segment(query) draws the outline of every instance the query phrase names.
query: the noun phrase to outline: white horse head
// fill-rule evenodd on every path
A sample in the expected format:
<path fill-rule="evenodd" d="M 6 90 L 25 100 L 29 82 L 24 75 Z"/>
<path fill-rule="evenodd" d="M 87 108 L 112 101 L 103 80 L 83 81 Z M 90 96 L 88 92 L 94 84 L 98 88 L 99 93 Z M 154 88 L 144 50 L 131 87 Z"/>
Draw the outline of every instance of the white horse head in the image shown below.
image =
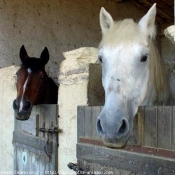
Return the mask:
<path fill-rule="evenodd" d="M 97 120 L 97 131 L 102 137 L 104 144 L 110 147 L 121 147 L 125 145 L 128 139 L 133 126 L 133 119 L 138 110 L 138 106 L 147 105 L 152 105 L 153 103 L 160 104 L 166 103 L 169 97 L 169 89 L 163 66 L 160 56 L 153 42 L 156 33 L 155 28 L 156 4 L 154 4 L 143 18 L 140 20 L 138 24 L 131 19 L 126 19 L 122 21 L 115 22 L 109 13 L 103 8 L 101 8 L 100 15 L 100 23 L 102 31 L 102 40 L 99 47 L 99 60 L 102 66 L 102 81 L 105 92 L 105 104 Z"/>

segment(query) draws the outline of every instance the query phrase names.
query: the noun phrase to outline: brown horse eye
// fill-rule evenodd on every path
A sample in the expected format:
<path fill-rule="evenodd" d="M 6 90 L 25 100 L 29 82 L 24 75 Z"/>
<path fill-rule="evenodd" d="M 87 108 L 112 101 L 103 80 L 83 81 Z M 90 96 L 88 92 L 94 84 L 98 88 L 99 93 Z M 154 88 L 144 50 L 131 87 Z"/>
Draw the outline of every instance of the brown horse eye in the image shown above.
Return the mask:
<path fill-rule="evenodd" d="M 39 78 L 44 79 L 44 75 L 43 75 Z"/>
<path fill-rule="evenodd" d="M 15 72 L 17 73 L 14 75 L 18 76 L 19 74 L 19 72 Z"/>

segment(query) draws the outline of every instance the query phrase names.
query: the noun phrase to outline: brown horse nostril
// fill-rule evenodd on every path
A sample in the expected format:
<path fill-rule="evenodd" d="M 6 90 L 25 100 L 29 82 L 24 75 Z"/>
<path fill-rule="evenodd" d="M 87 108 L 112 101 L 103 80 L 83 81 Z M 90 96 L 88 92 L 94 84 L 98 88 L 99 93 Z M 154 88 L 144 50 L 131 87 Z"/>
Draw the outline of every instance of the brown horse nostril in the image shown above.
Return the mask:
<path fill-rule="evenodd" d="M 30 110 L 32 106 L 32 103 L 30 101 L 26 101 L 23 108 L 25 110 L 23 111 L 27 111 L 26 112 Z"/>
<path fill-rule="evenodd" d="M 14 110 L 18 109 L 18 105 L 16 99 L 13 101 L 13 108 Z"/>

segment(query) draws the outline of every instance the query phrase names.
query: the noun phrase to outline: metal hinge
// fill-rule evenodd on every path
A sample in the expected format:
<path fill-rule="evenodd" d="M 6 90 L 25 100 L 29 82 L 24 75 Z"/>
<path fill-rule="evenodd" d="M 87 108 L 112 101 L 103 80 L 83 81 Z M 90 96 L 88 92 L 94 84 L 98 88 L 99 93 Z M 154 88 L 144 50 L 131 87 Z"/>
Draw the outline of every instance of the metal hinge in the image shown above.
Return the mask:
<path fill-rule="evenodd" d="M 62 129 L 58 129 L 58 127 L 54 127 L 52 128 L 48 128 L 50 129 L 44 128 L 40 128 L 39 131 L 42 132 L 55 133 L 62 133 L 63 130 Z"/>

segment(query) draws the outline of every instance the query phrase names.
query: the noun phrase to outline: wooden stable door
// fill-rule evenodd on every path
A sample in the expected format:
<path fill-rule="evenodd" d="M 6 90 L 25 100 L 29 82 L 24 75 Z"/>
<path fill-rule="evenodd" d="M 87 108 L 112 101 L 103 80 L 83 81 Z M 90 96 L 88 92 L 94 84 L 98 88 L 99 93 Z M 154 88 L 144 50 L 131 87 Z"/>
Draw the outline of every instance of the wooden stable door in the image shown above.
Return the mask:
<path fill-rule="evenodd" d="M 57 174 L 58 170 L 58 132 L 58 109 L 57 105 L 38 105 L 33 107 L 31 115 L 28 121 L 20 121 L 15 119 L 15 128 L 13 134 L 14 156 L 14 171 L 16 174 L 20 174 L 24 171 L 24 174 L 37 175 L 53 174 Z"/>

